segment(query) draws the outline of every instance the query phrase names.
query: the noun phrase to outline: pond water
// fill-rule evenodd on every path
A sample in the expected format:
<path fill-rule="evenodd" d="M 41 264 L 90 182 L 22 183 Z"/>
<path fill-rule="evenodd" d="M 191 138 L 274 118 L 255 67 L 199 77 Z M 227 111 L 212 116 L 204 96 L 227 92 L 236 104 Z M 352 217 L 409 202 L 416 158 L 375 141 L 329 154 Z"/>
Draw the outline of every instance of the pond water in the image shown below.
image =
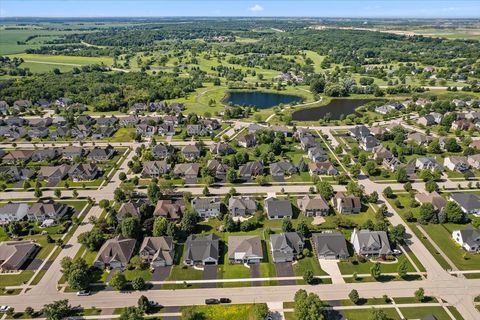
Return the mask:
<path fill-rule="evenodd" d="M 228 92 L 224 100 L 225 103 L 231 103 L 235 105 L 246 106 L 253 106 L 259 109 L 265 109 L 273 107 L 282 104 L 288 104 L 303 101 L 303 98 L 299 96 L 274 93 L 267 92 L 245 91 L 234 91 L 232 92 Z"/>
<path fill-rule="evenodd" d="M 324 118 L 327 113 L 331 114 L 330 115 L 330 119 L 335 120 L 339 120 L 342 116 L 345 117 L 350 114 L 355 114 L 355 109 L 369 102 L 374 101 L 371 99 L 333 99 L 328 105 L 322 106 L 295 111 L 292 115 L 292 120 L 303 121 L 317 121 Z"/>

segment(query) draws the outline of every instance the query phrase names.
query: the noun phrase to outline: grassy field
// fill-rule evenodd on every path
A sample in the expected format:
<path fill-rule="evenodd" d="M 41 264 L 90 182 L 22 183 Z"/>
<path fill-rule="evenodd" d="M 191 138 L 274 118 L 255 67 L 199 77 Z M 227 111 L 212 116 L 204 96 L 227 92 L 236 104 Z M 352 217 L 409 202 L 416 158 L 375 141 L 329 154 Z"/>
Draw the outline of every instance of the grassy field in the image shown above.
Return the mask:
<path fill-rule="evenodd" d="M 254 312 L 254 304 L 245 304 L 243 305 L 219 305 L 201 306 L 197 306 L 193 307 L 194 312 L 200 315 L 195 318 L 196 319 L 221 320 L 241 319 L 244 320 L 253 320 L 257 319 Z"/>
<path fill-rule="evenodd" d="M 438 320 L 450 320 L 449 316 L 443 308 L 439 306 L 433 307 L 423 306 L 425 307 L 419 308 L 400 308 L 400 310 L 404 316 L 408 319 L 421 319 L 427 316 L 428 315 L 433 315 Z"/>
<path fill-rule="evenodd" d="M 21 53 L 28 48 L 37 48 L 41 46 L 46 39 L 51 40 L 61 35 L 70 32 L 68 31 L 46 30 L 37 29 L 12 30 L 8 30 L 0 29 L 0 55 L 5 55 Z M 25 44 L 18 44 L 17 41 L 24 42 L 28 37 L 34 35 L 39 35 L 40 37 L 33 39 Z"/>

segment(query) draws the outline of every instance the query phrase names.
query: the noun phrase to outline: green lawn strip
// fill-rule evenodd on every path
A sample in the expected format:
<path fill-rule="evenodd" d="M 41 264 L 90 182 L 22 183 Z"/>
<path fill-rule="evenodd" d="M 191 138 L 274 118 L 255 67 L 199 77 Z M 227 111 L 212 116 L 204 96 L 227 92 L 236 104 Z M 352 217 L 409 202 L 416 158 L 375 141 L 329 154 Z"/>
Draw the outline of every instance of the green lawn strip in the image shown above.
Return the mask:
<path fill-rule="evenodd" d="M 152 275 L 149 269 L 139 270 L 135 269 L 129 270 L 128 269 L 124 271 L 124 274 L 127 280 L 127 281 L 131 281 L 136 278 L 138 277 L 142 277 L 145 281 L 150 281 L 152 276 Z"/>
<path fill-rule="evenodd" d="M 203 316 L 202 320 L 203 319 L 216 320 L 229 320 L 233 319 L 252 320 L 256 319 L 254 312 L 254 304 L 236 304 L 234 305 L 219 305 L 197 306 L 193 307 L 195 311 Z M 186 307 L 181 308 L 185 309 Z"/>
<path fill-rule="evenodd" d="M 0 296 L 16 295 L 21 294 L 19 293 L 23 290 L 21 289 L 7 289 L 9 290 L 4 289 L 2 290 L 0 290 Z"/>
<path fill-rule="evenodd" d="M 396 304 L 405 304 L 424 303 L 437 303 L 439 302 L 435 297 L 425 296 L 424 300 L 420 302 L 414 297 L 397 297 L 393 298 Z"/>
<path fill-rule="evenodd" d="M 447 310 L 448 308 L 449 310 L 452 314 L 456 320 L 464 320 L 463 316 L 461 315 L 457 309 L 453 306 L 447 306 Z"/>
<path fill-rule="evenodd" d="M 347 261 L 340 261 L 338 264 L 340 270 L 342 274 L 352 274 L 356 272 L 358 274 L 370 274 L 370 270 L 374 263 L 370 261 L 361 262 L 352 258 Z M 407 272 L 414 272 L 416 271 L 405 255 L 401 255 L 397 257 L 398 261 L 392 264 L 390 263 L 380 263 L 380 268 L 382 273 L 397 273 L 397 269 L 399 265 L 403 260 L 407 260 Z"/>
<path fill-rule="evenodd" d="M 296 318 L 293 312 L 284 312 L 284 319 L 287 320 L 296 320 Z"/>
<path fill-rule="evenodd" d="M 468 279 L 480 279 L 480 273 L 467 273 L 462 275 L 464 276 L 464 277 Z"/>
<path fill-rule="evenodd" d="M 7 273 L 0 274 L 0 283 L 4 286 L 14 286 L 21 285 L 24 283 L 28 282 L 35 272 L 33 270 L 25 270 L 18 274 L 5 274 Z"/>
<path fill-rule="evenodd" d="M 374 308 L 364 308 L 366 309 L 361 308 L 363 309 L 346 310 L 342 310 L 341 312 L 347 320 L 348 319 L 369 319 L 371 318 L 372 310 Z M 400 317 L 395 309 L 396 308 L 382 308 L 381 310 L 387 315 L 388 319 L 396 320 L 400 320 Z"/>
<path fill-rule="evenodd" d="M 470 254 L 466 253 L 463 249 L 452 240 L 451 235 L 452 231 L 469 227 L 469 225 L 449 224 L 438 225 L 434 224 L 430 224 L 422 226 L 432 239 L 460 270 L 477 270 L 480 264 L 480 255 Z"/>
<path fill-rule="evenodd" d="M 435 307 L 428 306 L 424 306 L 420 308 L 417 307 L 405 308 L 400 307 L 400 310 L 403 315 L 408 319 L 421 319 L 427 316 L 428 315 L 433 315 L 438 320 L 451 320 L 449 316 L 445 310 L 440 306 L 433 306 Z"/>
<path fill-rule="evenodd" d="M 419 275 L 410 275 L 404 278 L 401 278 L 397 276 L 383 275 L 376 279 L 370 276 L 362 277 L 358 276 L 356 280 L 352 277 L 345 277 L 344 280 L 347 283 L 355 283 L 374 282 L 379 282 L 400 281 L 408 281 L 421 280 L 421 276 Z"/>
<path fill-rule="evenodd" d="M 421 263 L 413 252 L 414 251 L 409 251 L 408 254 L 411 259 L 417 267 L 418 268 L 420 272 L 426 272 L 426 270 L 424 266 Z"/>

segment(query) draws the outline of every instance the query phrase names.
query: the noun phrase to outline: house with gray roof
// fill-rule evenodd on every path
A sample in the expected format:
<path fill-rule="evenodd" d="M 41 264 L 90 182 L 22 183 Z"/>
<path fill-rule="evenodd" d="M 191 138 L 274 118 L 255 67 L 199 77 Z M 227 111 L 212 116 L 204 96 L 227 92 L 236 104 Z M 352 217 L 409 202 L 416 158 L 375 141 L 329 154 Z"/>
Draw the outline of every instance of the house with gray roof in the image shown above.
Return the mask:
<path fill-rule="evenodd" d="M 197 145 L 195 144 L 189 144 L 191 145 L 186 145 L 182 148 L 181 152 L 184 157 L 188 160 L 192 160 L 197 158 L 200 157 L 201 151 Z"/>
<path fill-rule="evenodd" d="M 321 259 L 333 260 L 338 259 L 344 260 L 349 258 L 349 254 L 346 242 L 344 235 L 341 232 L 329 230 L 320 233 L 316 233 L 312 234 L 312 245 L 318 258 Z"/>
<path fill-rule="evenodd" d="M 158 237 L 145 237 L 140 247 L 139 254 L 140 258 L 146 263 L 147 263 L 153 268 L 168 266 L 172 265 L 174 261 L 174 245 L 173 238 L 168 236 L 162 236 Z"/>
<path fill-rule="evenodd" d="M 64 165 L 55 166 L 51 166 L 41 167 L 38 172 L 37 175 L 37 179 L 40 180 L 46 180 L 52 183 L 56 181 L 57 183 L 62 180 L 67 176 L 71 167 L 72 166 L 63 164 Z"/>
<path fill-rule="evenodd" d="M 207 168 L 216 179 L 222 181 L 226 179 L 227 172 L 229 168 L 228 165 L 225 164 L 216 159 L 212 159 L 207 162 Z"/>
<path fill-rule="evenodd" d="M 187 239 L 185 243 L 185 248 L 184 259 L 183 263 L 186 265 L 217 265 L 219 258 L 220 242 L 218 236 L 214 234 L 210 234 L 206 236 L 202 236 L 190 235 Z"/>
<path fill-rule="evenodd" d="M 326 200 L 322 196 L 318 195 L 312 198 L 306 195 L 302 198 L 298 198 L 297 203 L 298 208 L 307 216 L 312 217 L 321 216 L 325 216 L 329 214 L 330 208 Z"/>
<path fill-rule="evenodd" d="M 256 138 L 254 134 L 247 134 L 237 137 L 237 144 L 245 148 L 249 148 L 255 146 L 256 142 Z"/>
<path fill-rule="evenodd" d="M 34 151 L 32 155 L 31 160 L 35 162 L 49 161 L 54 159 L 58 157 L 59 153 L 57 149 L 38 149 Z"/>
<path fill-rule="evenodd" d="M 0 222 L 20 221 L 20 220 L 24 219 L 27 215 L 29 208 L 28 204 L 24 203 L 8 203 L 0 207 Z"/>
<path fill-rule="evenodd" d="M 24 265 L 27 260 L 31 259 L 35 256 L 38 251 L 39 247 L 34 241 L 30 240 L 25 240 L 21 241 L 16 241 L 0 242 L 0 269 L 7 270 L 18 270 Z"/>
<path fill-rule="evenodd" d="M 248 236 L 230 236 L 228 239 L 228 258 L 231 263 L 242 263 L 253 264 L 260 263 L 263 259 L 263 251 L 261 241 L 259 236 L 246 235 Z"/>
<path fill-rule="evenodd" d="M 200 217 L 205 218 L 215 217 L 220 214 L 221 206 L 221 202 L 219 198 L 210 197 L 204 198 L 195 197 L 191 202 L 192 208 Z"/>
<path fill-rule="evenodd" d="M 364 137 L 371 136 L 371 133 L 369 129 L 364 125 L 358 125 L 350 129 L 349 130 L 349 134 L 356 139 L 359 140 L 363 139 Z"/>
<path fill-rule="evenodd" d="M 66 204 L 51 202 L 45 203 L 41 202 L 37 202 L 32 205 L 27 212 L 27 216 L 28 220 L 35 221 L 43 222 L 47 219 L 51 219 L 56 220 L 62 217 L 69 212 L 69 208 Z"/>
<path fill-rule="evenodd" d="M 229 200 L 228 208 L 233 217 L 243 217 L 247 215 L 250 215 L 255 213 L 257 209 L 257 205 L 254 199 L 247 197 L 231 197 Z"/>
<path fill-rule="evenodd" d="M 275 234 L 270 235 L 270 245 L 272 257 L 274 263 L 288 262 L 292 262 L 298 255 L 302 253 L 305 243 L 303 237 L 299 233 L 295 232 L 285 232 L 287 233 Z"/>
<path fill-rule="evenodd" d="M 96 165 L 91 163 L 77 163 L 72 166 L 68 173 L 69 177 L 74 181 L 88 181 L 93 180 L 99 175 L 99 171 Z"/>
<path fill-rule="evenodd" d="M 363 230 L 359 230 L 355 228 L 351 236 L 351 243 L 352 243 L 356 253 L 359 255 L 368 257 L 373 256 L 384 256 L 392 254 L 392 252 L 387 234 L 385 231 L 371 231 L 367 229 Z"/>
<path fill-rule="evenodd" d="M 264 166 L 263 166 L 262 162 L 256 160 L 254 161 L 250 161 L 239 167 L 239 176 L 240 178 L 245 180 L 249 180 L 253 177 L 258 175 L 262 175 L 264 170 Z"/>
<path fill-rule="evenodd" d="M 103 139 L 111 137 L 116 131 L 117 130 L 113 127 L 109 127 L 103 126 L 101 127 L 99 127 L 93 131 L 92 135 L 92 139 Z"/>
<path fill-rule="evenodd" d="M 296 173 L 297 172 L 297 168 L 289 161 L 282 160 L 282 161 L 275 162 L 270 164 L 270 172 L 273 177 L 283 177 L 286 175 L 290 176 L 291 175 Z"/>
<path fill-rule="evenodd" d="M 468 214 L 475 214 L 476 216 L 480 216 L 480 196 L 473 194 L 462 193 L 458 192 L 459 193 L 451 193 L 450 196 L 450 200 L 454 201 L 455 202 L 461 207 L 462 211 Z"/>
<path fill-rule="evenodd" d="M 174 176 L 179 177 L 184 177 L 187 182 L 190 183 L 195 183 L 197 179 L 199 171 L 200 165 L 201 164 L 195 163 L 179 163 L 181 164 L 176 164 L 174 168 Z"/>
<path fill-rule="evenodd" d="M 326 161 L 328 160 L 328 156 L 325 150 L 319 145 L 316 146 L 308 149 L 308 157 L 311 161 L 316 162 L 321 162 Z"/>
<path fill-rule="evenodd" d="M 143 168 L 141 174 L 142 177 L 158 177 L 163 175 L 167 173 L 169 168 L 166 160 L 158 160 L 156 161 L 144 161 L 143 164 Z"/>
<path fill-rule="evenodd" d="M 34 174 L 34 171 L 30 169 L 19 167 L 21 166 L 0 166 L 0 175 L 8 182 L 14 182 L 26 180 L 30 179 Z"/>
<path fill-rule="evenodd" d="M 221 156 L 235 153 L 235 151 L 228 143 L 222 142 L 218 142 L 213 144 L 210 146 L 210 151 L 214 154 Z"/>
<path fill-rule="evenodd" d="M 162 159 L 166 158 L 174 153 L 174 147 L 170 145 L 166 144 L 163 144 L 159 143 L 152 147 L 151 151 L 153 155 L 156 159 Z"/>
<path fill-rule="evenodd" d="M 103 268 L 107 267 L 111 269 L 125 269 L 133 254 L 135 247 L 136 243 L 136 239 L 129 239 L 119 235 L 114 238 L 108 240 L 103 244 L 98 253 L 93 264 L 97 268 L 103 269 Z"/>
<path fill-rule="evenodd" d="M 287 199 L 281 199 L 270 197 L 265 200 L 264 205 L 265 209 L 268 219 L 282 219 L 285 217 L 289 218 L 293 218 L 293 211 L 291 202 Z"/>
<path fill-rule="evenodd" d="M 465 250 L 469 252 L 480 252 L 480 229 L 467 228 L 463 230 L 454 230 L 452 233 L 452 238 Z"/>
<path fill-rule="evenodd" d="M 415 165 L 416 169 L 421 170 L 425 170 L 434 171 L 436 170 L 443 171 L 443 167 L 439 164 L 435 158 L 429 157 L 420 157 L 415 160 Z"/>

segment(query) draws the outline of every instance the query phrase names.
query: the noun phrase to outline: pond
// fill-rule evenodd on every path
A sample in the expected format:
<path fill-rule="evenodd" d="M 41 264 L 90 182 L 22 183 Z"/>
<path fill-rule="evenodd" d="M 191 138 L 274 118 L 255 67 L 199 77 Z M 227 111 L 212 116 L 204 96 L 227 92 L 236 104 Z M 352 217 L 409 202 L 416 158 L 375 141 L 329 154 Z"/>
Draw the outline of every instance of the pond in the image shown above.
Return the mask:
<path fill-rule="evenodd" d="M 339 120 L 342 116 L 345 117 L 350 114 L 356 113 L 355 109 L 369 102 L 374 101 L 373 99 L 333 99 L 327 105 L 295 111 L 292 115 L 292 119 L 298 121 L 317 121 L 324 118 L 327 113 L 331 114 L 330 115 L 330 119 L 335 120 Z"/>
<path fill-rule="evenodd" d="M 283 94 L 266 92 L 246 91 L 234 91 L 226 93 L 228 94 L 223 101 L 226 103 L 230 103 L 234 105 L 247 106 L 253 106 L 259 109 L 265 109 L 273 107 L 281 104 L 285 104 L 298 103 L 303 101 L 303 98 L 300 96 Z"/>

